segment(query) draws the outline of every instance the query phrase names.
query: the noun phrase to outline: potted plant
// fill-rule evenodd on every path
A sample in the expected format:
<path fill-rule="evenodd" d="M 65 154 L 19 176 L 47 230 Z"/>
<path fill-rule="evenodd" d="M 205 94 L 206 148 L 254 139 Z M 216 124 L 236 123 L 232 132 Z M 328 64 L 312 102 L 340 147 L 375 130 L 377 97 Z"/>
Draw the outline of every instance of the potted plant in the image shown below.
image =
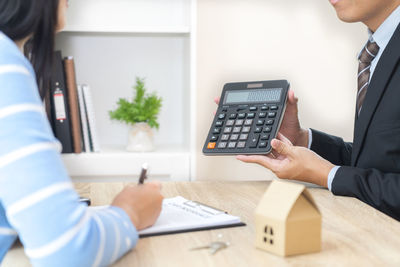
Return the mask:
<path fill-rule="evenodd" d="M 136 77 L 136 84 L 133 88 L 135 92 L 135 95 L 132 101 L 126 99 L 120 98 L 117 104 L 118 106 L 116 110 L 108 112 L 111 119 L 120 121 L 130 126 L 127 149 L 128 151 L 143 152 L 154 150 L 153 129 L 159 129 L 158 117 L 162 104 L 162 99 L 154 93 L 148 95 L 146 92 L 145 84 L 143 79 Z"/>

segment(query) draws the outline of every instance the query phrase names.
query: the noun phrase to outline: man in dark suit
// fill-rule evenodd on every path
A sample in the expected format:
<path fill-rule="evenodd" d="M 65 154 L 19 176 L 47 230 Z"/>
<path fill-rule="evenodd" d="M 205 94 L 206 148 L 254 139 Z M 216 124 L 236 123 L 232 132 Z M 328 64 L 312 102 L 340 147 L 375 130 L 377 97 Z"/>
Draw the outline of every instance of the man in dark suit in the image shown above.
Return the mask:
<path fill-rule="evenodd" d="M 291 90 L 289 95 L 287 110 L 277 139 L 272 140 L 273 152 L 268 156 L 238 156 L 237 158 L 245 162 L 257 163 L 271 170 L 280 178 L 297 180 L 314 183 L 328 188 L 336 195 L 355 197 L 400 221 L 400 0 L 330 0 L 341 20 L 348 22 L 362 22 L 368 27 L 370 35 L 367 43 L 359 54 L 358 84 L 354 136 L 352 143 L 344 142 L 342 138 L 336 137 L 314 130 L 301 128 L 297 114 L 297 99 Z"/>

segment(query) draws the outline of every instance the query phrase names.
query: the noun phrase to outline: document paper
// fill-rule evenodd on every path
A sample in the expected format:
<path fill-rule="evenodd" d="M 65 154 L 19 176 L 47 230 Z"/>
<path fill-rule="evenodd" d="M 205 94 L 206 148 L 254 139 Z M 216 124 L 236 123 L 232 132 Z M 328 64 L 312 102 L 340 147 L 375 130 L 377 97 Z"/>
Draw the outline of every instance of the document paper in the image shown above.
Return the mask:
<path fill-rule="evenodd" d="M 222 211 L 186 199 L 180 196 L 172 198 L 164 199 L 161 213 L 157 221 L 152 227 L 139 231 L 139 235 L 143 236 L 177 232 L 194 229 L 193 230 L 204 228 L 211 228 L 221 226 L 237 225 L 241 223 L 240 218 L 235 216 L 229 215 Z"/>

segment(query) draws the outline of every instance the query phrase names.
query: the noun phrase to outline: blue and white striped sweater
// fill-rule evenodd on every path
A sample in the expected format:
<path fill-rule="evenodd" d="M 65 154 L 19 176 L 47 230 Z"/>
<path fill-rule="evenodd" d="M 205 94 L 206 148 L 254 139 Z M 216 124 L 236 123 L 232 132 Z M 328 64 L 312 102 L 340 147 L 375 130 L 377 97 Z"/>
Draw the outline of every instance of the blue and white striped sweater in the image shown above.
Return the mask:
<path fill-rule="evenodd" d="M 79 197 L 75 191 L 61 160 L 59 142 L 54 138 L 38 93 L 33 67 L 10 39 L 0 32 L 0 262 L 18 236 L 23 244 L 26 253 L 34 266 L 106 266 L 113 262 L 134 247 L 138 239 L 138 235 L 128 216 L 122 209 L 111 207 L 99 209 L 91 208 L 78 202 Z"/>

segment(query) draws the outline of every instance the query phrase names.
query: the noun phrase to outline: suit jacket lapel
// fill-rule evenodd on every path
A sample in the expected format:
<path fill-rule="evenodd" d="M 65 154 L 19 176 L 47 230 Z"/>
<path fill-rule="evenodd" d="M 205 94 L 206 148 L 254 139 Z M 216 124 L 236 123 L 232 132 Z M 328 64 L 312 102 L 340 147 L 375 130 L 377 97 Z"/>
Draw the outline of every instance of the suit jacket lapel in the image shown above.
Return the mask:
<path fill-rule="evenodd" d="M 375 112 L 377 106 L 386 88 L 395 68 L 400 56 L 400 23 L 382 55 L 373 74 L 372 78 L 367 90 L 368 90 L 364 101 L 361 113 L 355 123 L 352 157 L 351 164 L 355 166 L 364 142 L 365 136 L 372 118 Z"/>

